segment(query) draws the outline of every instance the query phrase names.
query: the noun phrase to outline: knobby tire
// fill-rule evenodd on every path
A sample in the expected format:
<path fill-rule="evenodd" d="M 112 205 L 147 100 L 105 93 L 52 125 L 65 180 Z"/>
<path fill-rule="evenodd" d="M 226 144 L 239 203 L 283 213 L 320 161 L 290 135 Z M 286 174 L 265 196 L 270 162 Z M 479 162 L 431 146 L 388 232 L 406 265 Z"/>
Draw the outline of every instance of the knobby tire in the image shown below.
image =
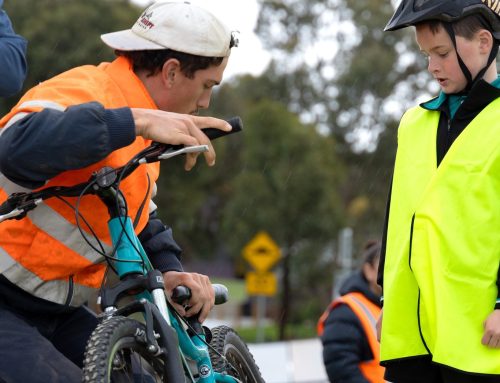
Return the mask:
<path fill-rule="evenodd" d="M 217 326 L 211 330 L 212 334 L 212 338 L 210 344 L 216 351 L 210 350 L 210 356 L 214 371 L 227 373 L 234 376 L 243 382 L 254 383 L 264 383 L 259 368 L 256 363 L 246 344 L 232 328 L 225 326 Z"/>
<path fill-rule="evenodd" d="M 106 319 L 97 326 L 88 342 L 85 354 L 83 373 L 83 383 L 124 383 L 137 381 L 151 383 L 164 382 L 164 371 L 165 367 L 164 360 L 151 354 L 146 348 L 145 333 L 145 326 L 138 321 L 123 317 L 117 316 Z"/>

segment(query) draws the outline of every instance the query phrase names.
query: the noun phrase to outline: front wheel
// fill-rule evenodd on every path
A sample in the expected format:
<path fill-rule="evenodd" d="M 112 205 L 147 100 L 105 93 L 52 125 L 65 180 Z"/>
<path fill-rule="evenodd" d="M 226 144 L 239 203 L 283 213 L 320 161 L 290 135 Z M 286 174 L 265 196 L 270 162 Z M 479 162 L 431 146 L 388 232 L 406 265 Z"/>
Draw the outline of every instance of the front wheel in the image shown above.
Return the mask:
<path fill-rule="evenodd" d="M 113 383 L 142 382 L 153 383 L 166 382 L 165 375 L 166 366 L 163 358 L 155 356 L 147 350 L 147 343 L 145 339 L 145 326 L 141 323 L 132 319 L 116 316 L 104 320 L 94 331 L 87 345 L 85 356 L 83 372 L 83 382 L 102 383 Z"/>
<path fill-rule="evenodd" d="M 214 350 L 210 349 L 210 356 L 214 370 L 218 372 L 225 372 L 237 378 L 242 382 L 255 383 L 264 383 L 259 369 L 255 361 L 246 344 L 234 330 L 226 326 L 217 326 L 211 330 L 212 334 L 212 339 L 210 343 Z"/>

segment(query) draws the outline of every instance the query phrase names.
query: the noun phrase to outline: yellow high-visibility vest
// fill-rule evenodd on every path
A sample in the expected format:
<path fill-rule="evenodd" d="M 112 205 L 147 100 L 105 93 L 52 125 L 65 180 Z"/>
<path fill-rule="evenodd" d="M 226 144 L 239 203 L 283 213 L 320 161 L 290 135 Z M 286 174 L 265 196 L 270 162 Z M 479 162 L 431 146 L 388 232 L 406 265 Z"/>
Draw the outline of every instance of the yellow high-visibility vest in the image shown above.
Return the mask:
<path fill-rule="evenodd" d="M 435 362 L 471 373 L 500 374 L 500 349 L 492 349 L 482 345 L 483 322 L 494 309 L 497 293 L 496 281 L 500 260 L 500 98 L 491 103 L 469 124 L 455 141 L 438 167 L 436 157 L 436 140 L 439 112 L 415 107 L 403 115 L 398 134 L 398 144 L 390 206 L 384 274 L 384 301 L 381 352 L 381 362 L 421 355 L 430 355 Z"/>

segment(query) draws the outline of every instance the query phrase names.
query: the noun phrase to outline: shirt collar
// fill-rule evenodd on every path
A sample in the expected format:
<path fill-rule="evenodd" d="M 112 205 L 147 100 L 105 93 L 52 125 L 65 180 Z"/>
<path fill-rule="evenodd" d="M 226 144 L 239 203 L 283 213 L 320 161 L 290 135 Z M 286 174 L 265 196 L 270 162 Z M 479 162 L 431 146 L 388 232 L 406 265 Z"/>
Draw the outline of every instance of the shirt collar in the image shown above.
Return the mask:
<path fill-rule="evenodd" d="M 129 59 L 122 56 L 120 56 L 110 63 L 103 63 L 99 65 L 113 80 L 120 89 L 127 102 L 127 106 L 137 108 L 158 109 L 155 103 L 141 80 L 133 71 L 132 64 Z"/>
<path fill-rule="evenodd" d="M 467 99 L 467 102 L 476 105 L 483 105 L 486 101 L 490 102 L 494 98 L 500 97 L 500 74 L 491 84 L 483 80 L 477 82 L 475 86 L 471 89 L 467 95 L 448 95 L 441 91 L 437 97 L 419 105 L 422 107 L 429 110 L 441 110 L 445 107 L 444 103 L 448 100 L 448 104 L 452 117 L 460 105 Z M 472 96 L 474 97 L 467 97 Z"/>

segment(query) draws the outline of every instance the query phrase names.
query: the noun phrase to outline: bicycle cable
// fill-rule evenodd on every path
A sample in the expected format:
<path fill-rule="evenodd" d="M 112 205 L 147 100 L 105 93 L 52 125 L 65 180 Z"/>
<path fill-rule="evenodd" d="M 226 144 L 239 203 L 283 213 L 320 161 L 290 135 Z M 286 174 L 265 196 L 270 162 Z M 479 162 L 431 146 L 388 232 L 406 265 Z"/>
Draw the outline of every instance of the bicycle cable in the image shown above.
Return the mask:
<path fill-rule="evenodd" d="M 216 354 L 228 365 L 235 371 L 237 371 L 235 367 L 229 362 L 225 356 L 218 351 L 209 343 L 198 334 L 197 332 L 183 316 L 178 313 L 178 312 L 172 304 L 167 300 L 167 304 L 170 310 L 172 310 L 175 314 L 178 319 L 186 325 L 197 338 Z"/>

